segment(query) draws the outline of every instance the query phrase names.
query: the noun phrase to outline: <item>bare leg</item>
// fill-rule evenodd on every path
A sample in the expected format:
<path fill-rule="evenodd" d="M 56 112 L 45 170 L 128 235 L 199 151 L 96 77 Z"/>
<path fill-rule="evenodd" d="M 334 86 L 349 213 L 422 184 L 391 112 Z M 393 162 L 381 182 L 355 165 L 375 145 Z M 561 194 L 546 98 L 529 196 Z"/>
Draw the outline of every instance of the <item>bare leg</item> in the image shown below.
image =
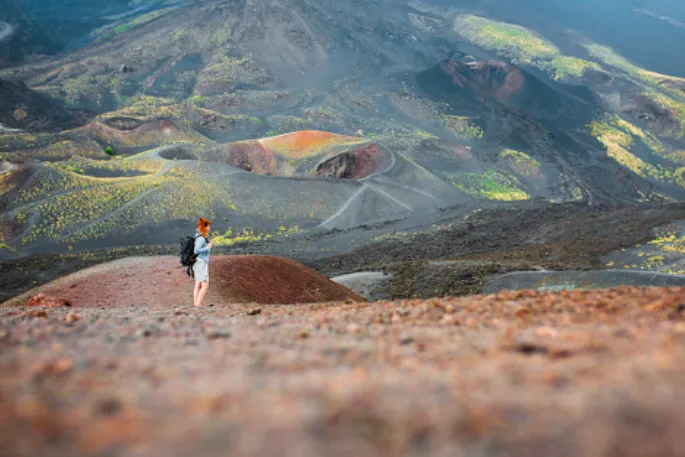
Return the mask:
<path fill-rule="evenodd" d="M 194 293 L 194 306 L 197 306 L 198 301 L 198 297 L 201 287 L 201 285 L 202 283 L 198 281 L 195 282 Z"/>
<path fill-rule="evenodd" d="M 209 287 L 209 283 L 207 282 L 202 282 L 201 285 L 198 295 L 196 305 L 197 307 L 201 307 L 205 296 L 207 292 Z"/>

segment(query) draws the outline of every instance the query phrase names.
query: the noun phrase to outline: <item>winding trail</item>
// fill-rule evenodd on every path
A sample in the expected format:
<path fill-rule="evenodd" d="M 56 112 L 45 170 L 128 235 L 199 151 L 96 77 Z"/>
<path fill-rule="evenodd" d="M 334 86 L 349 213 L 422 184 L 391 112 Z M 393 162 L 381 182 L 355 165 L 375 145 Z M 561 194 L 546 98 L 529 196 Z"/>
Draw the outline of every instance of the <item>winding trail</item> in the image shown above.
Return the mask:
<path fill-rule="evenodd" d="M 389 180 L 384 179 L 382 184 L 387 185 L 394 186 L 417 193 L 430 198 L 442 204 L 447 204 L 445 201 L 425 191 Z"/>
<path fill-rule="evenodd" d="M 393 151 L 389 151 L 391 160 L 389 165 L 386 169 L 369 175 L 357 181 L 363 185 L 346 201 L 345 201 L 338 211 L 332 215 L 317 227 L 324 228 L 343 214 L 350 206 L 357 199 L 368 189 L 386 198 L 404 208 L 408 211 L 412 212 L 415 210 L 389 193 L 367 182 L 372 178 L 382 176 L 393 170 L 397 163 L 396 155 Z M 400 187 L 423 194 L 439 201 L 437 198 L 420 190 L 397 184 Z M 377 184 L 385 184 L 384 182 Z"/>
<path fill-rule="evenodd" d="M 361 182 L 369 180 L 374 177 L 377 176 L 385 174 L 391 171 L 395 166 L 397 161 L 395 153 L 393 151 L 389 151 L 391 158 L 391 162 L 387 169 L 374 173 L 371 174 L 359 180 Z"/>
<path fill-rule="evenodd" d="M 390 194 L 382 189 L 379 188 L 370 184 L 367 184 L 368 187 L 378 193 L 384 196 L 394 202 L 403 207 L 409 211 L 414 211 L 414 209 L 407 205 Z"/>
<path fill-rule="evenodd" d="M 318 227 L 323 227 L 339 217 L 344 213 L 353 201 L 360 197 L 365 190 L 370 186 L 364 184 L 346 201 L 338 211 L 323 222 Z"/>

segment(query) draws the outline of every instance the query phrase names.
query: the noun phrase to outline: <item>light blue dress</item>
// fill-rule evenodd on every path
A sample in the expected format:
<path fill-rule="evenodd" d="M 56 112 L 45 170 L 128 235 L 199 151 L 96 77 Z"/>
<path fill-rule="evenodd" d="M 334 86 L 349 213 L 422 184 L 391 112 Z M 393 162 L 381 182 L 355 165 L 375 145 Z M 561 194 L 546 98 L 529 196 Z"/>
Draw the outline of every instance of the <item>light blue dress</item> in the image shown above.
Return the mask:
<path fill-rule="evenodd" d="M 193 270 L 196 282 L 209 282 L 209 270 L 208 266 L 209 262 L 209 257 L 211 249 L 208 245 L 207 240 L 197 231 L 194 246 L 194 252 L 197 257 L 196 261 L 193 265 Z"/>

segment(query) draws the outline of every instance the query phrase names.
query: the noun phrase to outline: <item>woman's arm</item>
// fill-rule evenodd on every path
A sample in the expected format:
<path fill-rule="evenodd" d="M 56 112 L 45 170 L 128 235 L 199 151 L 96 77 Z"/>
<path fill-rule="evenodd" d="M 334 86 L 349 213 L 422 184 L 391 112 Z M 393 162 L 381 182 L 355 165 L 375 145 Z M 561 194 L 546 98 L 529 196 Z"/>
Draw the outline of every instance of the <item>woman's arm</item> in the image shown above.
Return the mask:
<path fill-rule="evenodd" d="M 207 242 L 204 237 L 200 236 L 198 236 L 195 241 L 194 250 L 194 254 L 197 255 L 207 253 L 210 251 L 210 247 L 207 244 Z"/>

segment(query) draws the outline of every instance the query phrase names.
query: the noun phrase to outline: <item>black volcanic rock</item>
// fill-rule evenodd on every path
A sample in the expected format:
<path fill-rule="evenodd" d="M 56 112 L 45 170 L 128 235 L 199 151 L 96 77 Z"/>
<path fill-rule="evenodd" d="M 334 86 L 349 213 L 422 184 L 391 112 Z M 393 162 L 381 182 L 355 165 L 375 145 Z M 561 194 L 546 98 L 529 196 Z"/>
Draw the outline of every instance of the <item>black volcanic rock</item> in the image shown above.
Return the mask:
<path fill-rule="evenodd" d="M 87 123 L 94 117 L 95 113 L 83 110 L 69 109 L 65 108 L 59 103 L 45 95 L 30 89 L 23 83 L 0 80 L 0 123 L 8 128 L 39 132 L 64 130 L 81 126 Z"/>

